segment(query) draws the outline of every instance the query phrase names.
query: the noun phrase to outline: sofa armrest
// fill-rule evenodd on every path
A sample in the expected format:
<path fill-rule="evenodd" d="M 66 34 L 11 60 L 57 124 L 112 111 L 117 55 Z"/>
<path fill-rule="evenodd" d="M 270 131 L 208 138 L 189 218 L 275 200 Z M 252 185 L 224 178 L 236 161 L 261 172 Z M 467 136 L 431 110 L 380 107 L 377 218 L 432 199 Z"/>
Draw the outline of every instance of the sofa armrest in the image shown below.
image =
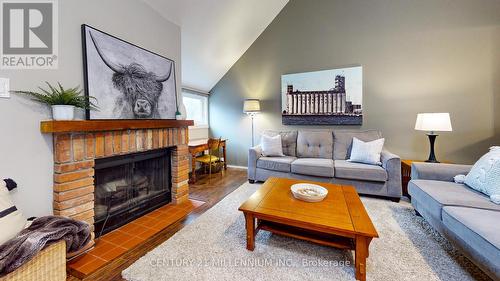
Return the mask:
<path fill-rule="evenodd" d="M 411 174 L 411 179 L 413 180 L 417 179 L 430 180 L 446 181 L 453 182 L 455 176 L 461 174 L 467 175 L 473 166 L 471 165 L 448 164 L 436 163 L 432 163 L 416 162 L 412 163 Z"/>
<path fill-rule="evenodd" d="M 381 154 L 381 157 L 382 167 L 387 170 L 387 165 L 391 166 L 395 164 L 399 164 L 397 162 L 401 163 L 401 160 L 399 156 L 386 150 L 383 150 Z"/>
<path fill-rule="evenodd" d="M 386 171 L 388 175 L 387 190 L 388 196 L 392 197 L 396 197 L 398 198 L 402 196 L 402 189 L 401 166 L 401 160 L 399 156 L 384 149 L 381 154 L 381 158 L 382 166 Z"/>
<path fill-rule="evenodd" d="M 256 176 L 257 160 L 261 157 L 262 153 L 262 149 L 260 145 L 258 145 L 249 149 L 248 162 L 248 179 L 251 180 L 256 180 Z"/>

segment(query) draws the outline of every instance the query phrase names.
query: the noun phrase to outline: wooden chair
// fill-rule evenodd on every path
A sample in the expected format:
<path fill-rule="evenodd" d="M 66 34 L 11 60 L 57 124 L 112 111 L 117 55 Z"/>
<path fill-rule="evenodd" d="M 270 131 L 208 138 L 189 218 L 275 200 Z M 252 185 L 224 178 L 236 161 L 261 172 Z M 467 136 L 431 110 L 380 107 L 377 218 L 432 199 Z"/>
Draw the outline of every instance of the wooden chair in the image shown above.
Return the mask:
<path fill-rule="evenodd" d="M 215 164 L 218 170 L 219 168 L 222 172 L 222 170 L 220 166 L 222 164 L 221 157 L 221 138 L 214 139 L 212 138 L 208 140 L 208 154 L 205 154 L 201 156 L 195 158 L 195 161 L 201 163 L 204 167 L 206 172 L 206 168 L 208 165 L 209 171 L 209 179 L 210 179 L 212 172 L 212 166 Z"/>

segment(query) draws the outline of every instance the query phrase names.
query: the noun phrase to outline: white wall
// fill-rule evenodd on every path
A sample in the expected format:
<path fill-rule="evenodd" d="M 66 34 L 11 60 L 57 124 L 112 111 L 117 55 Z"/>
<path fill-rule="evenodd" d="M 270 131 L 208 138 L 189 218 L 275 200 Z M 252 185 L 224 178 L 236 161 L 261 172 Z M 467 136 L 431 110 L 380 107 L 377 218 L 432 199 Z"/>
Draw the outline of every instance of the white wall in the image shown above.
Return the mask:
<path fill-rule="evenodd" d="M 60 0 L 59 5 L 59 68 L 55 70 L 0 70 L 0 77 L 9 77 L 11 90 L 22 90 L 34 89 L 45 82 L 59 82 L 68 87 L 83 84 L 83 73 L 80 25 L 84 23 L 107 32 L 125 40 L 172 59 L 176 62 L 177 90 L 180 94 L 181 76 L 181 38 L 180 27 L 166 20 L 146 4 L 138 0 Z M 40 121 L 51 117 L 48 109 L 39 106 L 23 98 L 15 96 L 9 99 L 0 99 L 0 178 L 10 177 L 17 181 L 19 186 L 17 190 L 12 192 L 15 203 L 27 216 L 40 216 L 52 213 L 52 179 L 53 175 L 52 136 L 42 135 L 39 128 Z"/>
<path fill-rule="evenodd" d="M 209 138 L 209 128 L 199 128 L 189 127 L 189 140 L 204 139 L 205 139 Z"/>

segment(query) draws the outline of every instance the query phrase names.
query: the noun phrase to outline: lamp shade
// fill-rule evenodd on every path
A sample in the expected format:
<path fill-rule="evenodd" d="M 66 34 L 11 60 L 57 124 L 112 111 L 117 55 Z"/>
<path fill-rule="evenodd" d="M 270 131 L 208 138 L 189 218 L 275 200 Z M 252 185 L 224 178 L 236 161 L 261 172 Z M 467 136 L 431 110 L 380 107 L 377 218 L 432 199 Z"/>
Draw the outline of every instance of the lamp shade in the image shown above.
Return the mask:
<path fill-rule="evenodd" d="M 435 132 L 433 131 L 452 131 L 452 127 L 449 113 L 418 113 L 417 118 L 415 126 L 415 130 Z"/>
<path fill-rule="evenodd" d="M 260 103 L 258 99 L 246 99 L 244 102 L 243 108 L 243 112 L 246 113 L 256 113 L 260 112 Z"/>

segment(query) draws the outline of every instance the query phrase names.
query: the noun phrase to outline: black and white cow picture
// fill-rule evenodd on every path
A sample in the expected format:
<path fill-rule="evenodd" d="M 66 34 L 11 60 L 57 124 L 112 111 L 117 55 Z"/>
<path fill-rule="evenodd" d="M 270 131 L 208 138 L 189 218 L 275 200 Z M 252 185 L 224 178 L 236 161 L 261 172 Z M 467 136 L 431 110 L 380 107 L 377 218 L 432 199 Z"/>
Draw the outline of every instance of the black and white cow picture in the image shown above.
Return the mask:
<path fill-rule="evenodd" d="M 173 61 L 113 37 L 108 42 L 106 47 L 103 46 L 104 39 L 108 39 L 99 31 L 84 25 L 86 38 L 87 90 L 88 95 L 97 97 L 99 108 L 105 107 L 105 113 L 93 112 L 89 114 L 90 119 L 174 119 L 176 110 L 174 65 Z M 90 55 L 94 55 L 92 59 L 88 59 Z M 94 48 L 89 51 L 89 46 Z M 128 53 L 133 55 L 128 57 Z"/>

